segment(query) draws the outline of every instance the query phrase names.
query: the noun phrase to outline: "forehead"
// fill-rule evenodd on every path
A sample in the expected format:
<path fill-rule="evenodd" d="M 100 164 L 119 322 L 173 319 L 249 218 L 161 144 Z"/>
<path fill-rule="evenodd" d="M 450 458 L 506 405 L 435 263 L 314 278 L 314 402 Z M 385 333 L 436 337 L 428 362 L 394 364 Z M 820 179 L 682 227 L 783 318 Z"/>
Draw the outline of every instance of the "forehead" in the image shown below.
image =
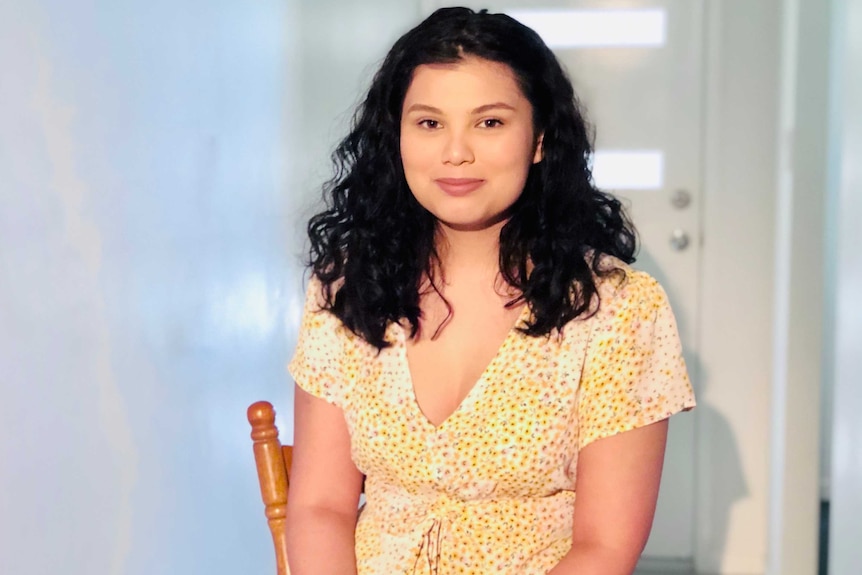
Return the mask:
<path fill-rule="evenodd" d="M 447 104 L 452 107 L 473 107 L 495 101 L 502 101 L 513 106 L 529 106 L 513 72 L 510 67 L 504 64 L 483 59 L 468 57 L 454 63 L 438 64 L 422 64 L 415 69 L 403 103 L 404 108 L 416 103 L 432 105 Z"/>

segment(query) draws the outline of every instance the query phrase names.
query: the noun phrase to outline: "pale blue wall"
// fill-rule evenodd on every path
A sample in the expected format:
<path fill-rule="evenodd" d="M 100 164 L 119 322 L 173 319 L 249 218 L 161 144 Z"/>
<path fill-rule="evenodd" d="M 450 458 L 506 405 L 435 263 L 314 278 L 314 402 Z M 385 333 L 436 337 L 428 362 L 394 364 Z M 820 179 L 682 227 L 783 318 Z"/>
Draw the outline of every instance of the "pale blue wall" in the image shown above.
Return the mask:
<path fill-rule="evenodd" d="M 333 2 L 190 0 L 0 0 L 0 572 L 4 575 L 207 574 L 270 573 L 274 564 L 253 468 L 244 407 L 254 400 L 267 397 L 282 409 L 281 426 L 290 428 L 291 388 L 283 368 L 293 344 L 301 294 L 301 225 L 344 113 L 367 80 L 368 66 L 419 11 L 411 2 Z"/>

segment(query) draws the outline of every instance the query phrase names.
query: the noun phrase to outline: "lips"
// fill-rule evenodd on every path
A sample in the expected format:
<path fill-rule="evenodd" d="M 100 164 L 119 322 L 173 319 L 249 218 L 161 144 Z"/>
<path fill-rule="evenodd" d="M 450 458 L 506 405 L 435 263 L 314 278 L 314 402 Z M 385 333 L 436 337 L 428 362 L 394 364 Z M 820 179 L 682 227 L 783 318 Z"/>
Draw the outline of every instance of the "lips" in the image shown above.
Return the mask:
<path fill-rule="evenodd" d="M 457 197 L 466 195 L 481 187 L 486 181 L 482 179 L 470 178 L 440 178 L 433 181 L 448 195 Z"/>

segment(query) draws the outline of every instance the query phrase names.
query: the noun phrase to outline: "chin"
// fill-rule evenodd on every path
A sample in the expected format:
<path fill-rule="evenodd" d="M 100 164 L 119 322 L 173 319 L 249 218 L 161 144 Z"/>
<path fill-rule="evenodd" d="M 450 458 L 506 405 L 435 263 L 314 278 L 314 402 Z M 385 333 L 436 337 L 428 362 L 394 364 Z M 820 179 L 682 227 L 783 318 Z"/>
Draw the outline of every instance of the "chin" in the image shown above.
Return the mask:
<path fill-rule="evenodd" d="M 498 226 L 504 222 L 507 218 L 503 217 L 485 218 L 478 219 L 476 218 L 442 218 L 438 217 L 438 221 L 444 226 L 453 230 L 466 232 L 487 230 Z"/>

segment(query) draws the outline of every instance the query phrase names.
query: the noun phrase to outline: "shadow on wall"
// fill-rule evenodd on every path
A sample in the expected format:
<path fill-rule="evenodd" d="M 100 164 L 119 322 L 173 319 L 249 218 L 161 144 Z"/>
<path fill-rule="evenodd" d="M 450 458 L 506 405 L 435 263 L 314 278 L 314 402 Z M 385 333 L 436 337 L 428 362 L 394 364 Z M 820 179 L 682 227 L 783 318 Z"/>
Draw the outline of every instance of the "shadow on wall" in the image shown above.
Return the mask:
<path fill-rule="evenodd" d="M 730 515 L 734 504 L 750 495 L 743 471 L 736 439 L 729 423 L 720 411 L 708 403 L 706 391 L 710 385 L 714 385 L 698 355 L 690 350 L 684 350 L 685 359 L 697 399 L 697 406 L 694 411 L 695 449 L 693 453 L 695 473 L 695 490 L 703 493 L 695 498 L 695 505 L 706 505 L 707 509 L 694 509 L 695 553 L 697 569 L 717 569 L 722 565 L 725 547 L 729 536 L 728 529 Z M 671 303 L 677 300 L 667 273 L 659 268 L 654 258 L 642 247 L 635 267 L 648 272 L 664 287 Z M 687 317 L 683 310 L 674 308 L 680 331 L 692 333 L 691 323 L 694 318 Z M 688 465 L 688 462 L 665 460 L 666 469 L 674 465 Z M 698 453 L 697 448 L 704 444 L 709 446 L 709 453 Z"/>

